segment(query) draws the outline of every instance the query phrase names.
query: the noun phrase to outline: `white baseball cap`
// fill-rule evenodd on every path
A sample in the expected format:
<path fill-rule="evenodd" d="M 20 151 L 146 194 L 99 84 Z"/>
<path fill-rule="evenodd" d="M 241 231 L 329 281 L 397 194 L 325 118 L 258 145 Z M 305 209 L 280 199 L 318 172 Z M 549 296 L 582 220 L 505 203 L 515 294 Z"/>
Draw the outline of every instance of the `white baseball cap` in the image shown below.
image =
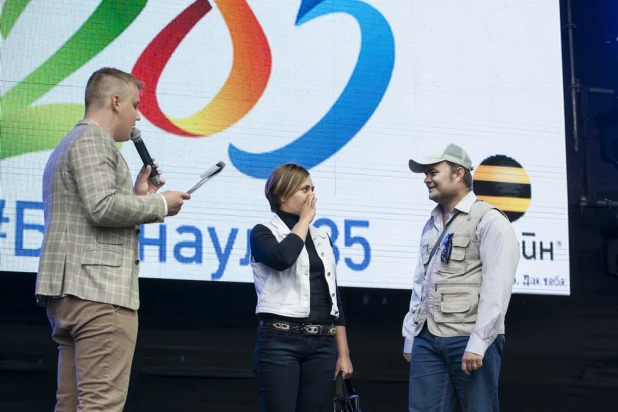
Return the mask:
<path fill-rule="evenodd" d="M 423 158 L 409 159 L 409 167 L 412 172 L 417 173 L 424 173 L 426 166 L 439 163 L 443 161 L 448 161 L 457 164 L 470 171 L 472 170 L 472 163 L 470 158 L 464 149 L 457 145 L 453 144 L 449 144 L 444 147 L 435 152 L 434 152 Z"/>

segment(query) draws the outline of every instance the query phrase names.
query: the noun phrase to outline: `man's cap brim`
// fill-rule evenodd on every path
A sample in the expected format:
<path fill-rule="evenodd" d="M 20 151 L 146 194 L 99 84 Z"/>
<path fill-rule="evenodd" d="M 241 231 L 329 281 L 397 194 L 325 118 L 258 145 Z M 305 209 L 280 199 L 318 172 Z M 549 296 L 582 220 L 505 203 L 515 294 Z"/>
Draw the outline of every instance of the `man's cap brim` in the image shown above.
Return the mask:
<path fill-rule="evenodd" d="M 417 173 L 424 173 L 427 166 L 430 165 L 439 163 L 444 160 L 440 158 L 425 158 L 416 160 L 410 159 L 409 162 L 409 167 L 412 172 Z"/>

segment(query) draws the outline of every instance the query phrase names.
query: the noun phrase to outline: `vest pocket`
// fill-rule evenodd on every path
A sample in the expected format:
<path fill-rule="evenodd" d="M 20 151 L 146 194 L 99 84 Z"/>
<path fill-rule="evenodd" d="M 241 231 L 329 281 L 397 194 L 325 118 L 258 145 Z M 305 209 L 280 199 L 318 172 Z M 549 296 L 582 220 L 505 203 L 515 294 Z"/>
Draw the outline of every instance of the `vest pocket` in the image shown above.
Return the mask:
<path fill-rule="evenodd" d="M 435 258 L 440 259 L 440 261 L 437 271 L 445 273 L 462 274 L 466 272 L 467 266 L 466 251 L 453 247 L 450 257 L 447 263 L 444 263 L 439 255 Z M 437 254 L 442 252 L 441 249 Z"/>
<path fill-rule="evenodd" d="M 441 255 L 436 257 L 440 260 L 438 267 L 438 272 L 457 274 L 462 274 L 466 272 L 467 266 L 467 254 L 466 250 L 470 242 L 470 236 L 462 235 L 453 235 L 451 250 L 449 261 L 445 263 L 442 261 L 441 256 L 445 246 L 441 245 L 440 249 L 435 253 Z"/>
<path fill-rule="evenodd" d="M 477 321 L 479 298 L 476 285 L 458 284 L 453 283 L 448 285 L 438 285 L 438 289 L 435 296 L 434 313 L 434 320 L 438 323 L 469 323 Z"/>
<path fill-rule="evenodd" d="M 454 235 L 453 238 L 453 246 L 456 247 L 467 247 L 470 242 L 470 236 L 462 235 Z"/>

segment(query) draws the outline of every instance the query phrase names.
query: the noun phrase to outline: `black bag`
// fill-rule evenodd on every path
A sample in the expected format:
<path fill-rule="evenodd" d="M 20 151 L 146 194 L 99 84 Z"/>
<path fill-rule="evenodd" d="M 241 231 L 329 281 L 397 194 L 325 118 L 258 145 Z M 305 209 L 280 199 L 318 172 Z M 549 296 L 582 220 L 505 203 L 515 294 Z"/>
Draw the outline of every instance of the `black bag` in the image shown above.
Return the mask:
<path fill-rule="evenodd" d="M 337 377 L 335 383 L 336 396 L 334 400 L 334 412 L 362 412 L 360 408 L 360 399 L 353 388 L 351 379 L 344 380 L 341 371 Z"/>

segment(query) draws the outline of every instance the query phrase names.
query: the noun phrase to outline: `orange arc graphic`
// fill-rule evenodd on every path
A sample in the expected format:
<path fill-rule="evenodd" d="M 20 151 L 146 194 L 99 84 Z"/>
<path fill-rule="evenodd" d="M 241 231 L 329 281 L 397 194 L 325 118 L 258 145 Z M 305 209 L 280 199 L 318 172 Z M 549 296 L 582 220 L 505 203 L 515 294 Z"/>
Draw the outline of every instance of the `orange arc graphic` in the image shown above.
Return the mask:
<path fill-rule="evenodd" d="M 200 111 L 188 117 L 180 119 L 170 118 L 171 122 L 180 128 L 195 135 L 207 136 L 223 131 L 238 121 L 250 111 L 264 92 L 270 76 L 272 65 L 272 58 L 267 39 L 255 15 L 245 0 L 217 0 L 216 3 L 229 29 L 233 46 L 233 62 L 230 74 L 227 79 L 225 84 L 211 102 Z"/>

